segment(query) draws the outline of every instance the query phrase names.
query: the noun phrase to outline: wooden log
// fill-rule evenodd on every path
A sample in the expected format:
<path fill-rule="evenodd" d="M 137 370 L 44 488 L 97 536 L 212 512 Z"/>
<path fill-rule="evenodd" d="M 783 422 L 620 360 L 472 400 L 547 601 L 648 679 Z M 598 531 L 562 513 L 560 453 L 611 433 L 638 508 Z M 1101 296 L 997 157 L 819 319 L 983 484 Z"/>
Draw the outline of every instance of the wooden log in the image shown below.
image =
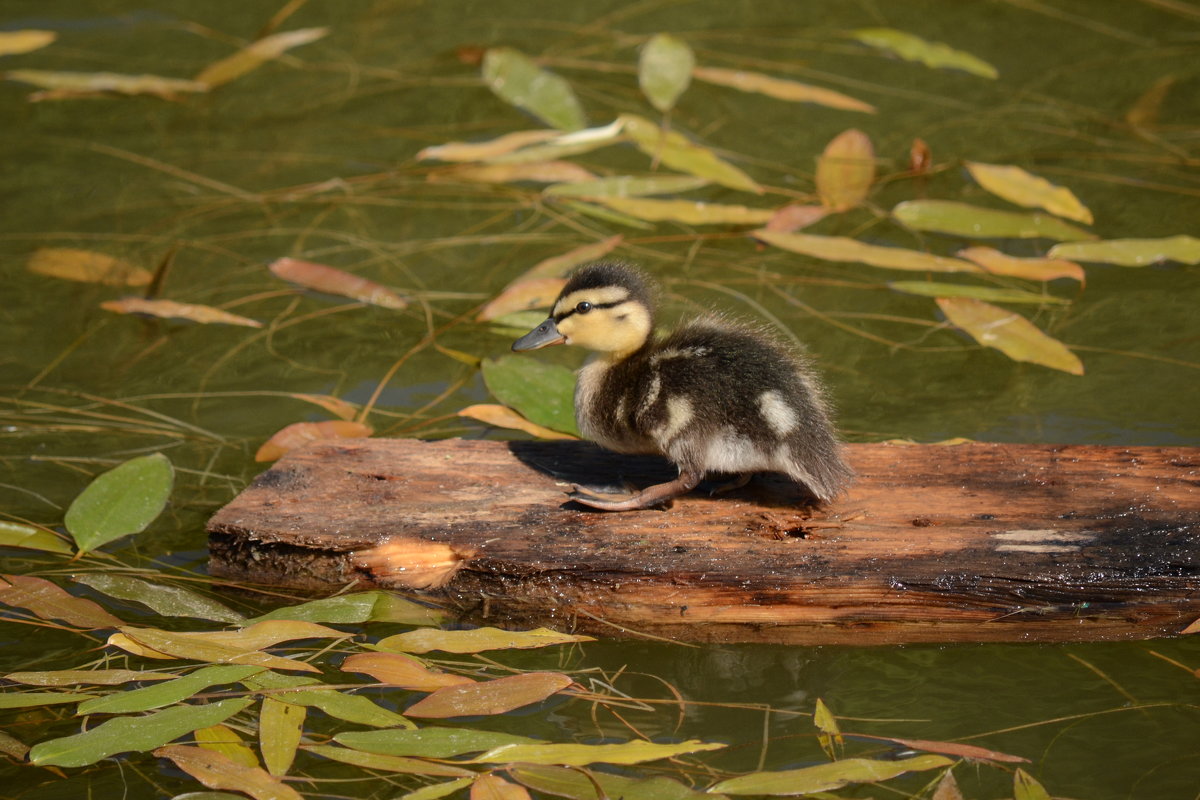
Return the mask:
<path fill-rule="evenodd" d="M 827 509 L 808 508 L 801 490 L 778 476 L 759 476 L 745 488 L 715 497 L 697 490 L 667 509 L 605 514 L 566 501 L 563 490 L 574 481 L 593 487 L 656 482 L 672 476 L 664 461 L 611 454 L 583 442 L 431 441 L 366 439 L 319 442 L 285 457 L 212 518 L 209 527 L 213 574 L 326 592 L 347 586 L 426 587 L 424 594 L 478 622 L 516 626 L 547 625 L 603 634 L 641 634 L 693 641 L 857 644 L 946 641 L 1054 641 L 1144 638 L 1177 633 L 1200 615 L 1200 448 L 1068 446 L 992 444 L 928 445 L 860 444 L 848 447 L 858 479 L 848 496 Z"/>

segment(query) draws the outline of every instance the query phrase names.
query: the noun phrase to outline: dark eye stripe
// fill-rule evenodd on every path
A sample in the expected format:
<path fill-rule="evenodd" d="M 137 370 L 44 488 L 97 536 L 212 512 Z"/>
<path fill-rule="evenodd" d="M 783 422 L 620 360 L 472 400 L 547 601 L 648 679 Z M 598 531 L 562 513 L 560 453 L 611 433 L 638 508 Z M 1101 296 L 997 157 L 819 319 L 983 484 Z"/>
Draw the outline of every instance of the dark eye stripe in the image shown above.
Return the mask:
<path fill-rule="evenodd" d="M 590 311 L 613 308 L 623 304 L 629 302 L 628 298 L 620 300 L 606 303 L 590 303 Z M 573 307 L 554 316 L 555 323 L 560 322 L 564 319 L 577 313 L 577 308 Z"/>

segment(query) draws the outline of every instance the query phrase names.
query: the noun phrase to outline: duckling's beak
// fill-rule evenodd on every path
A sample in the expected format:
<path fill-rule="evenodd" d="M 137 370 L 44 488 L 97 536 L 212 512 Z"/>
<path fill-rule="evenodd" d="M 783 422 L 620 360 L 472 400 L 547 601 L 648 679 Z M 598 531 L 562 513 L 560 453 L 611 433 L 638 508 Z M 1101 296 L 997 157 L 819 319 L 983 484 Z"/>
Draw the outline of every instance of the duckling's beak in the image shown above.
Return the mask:
<path fill-rule="evenodd" d="M 565 343 L 565 336 L 560 333 L 553 318 L 548 318 L 537 327 L 514 342 L 511 350 L 518 352 L 533 350 L 552 345 Z"/>

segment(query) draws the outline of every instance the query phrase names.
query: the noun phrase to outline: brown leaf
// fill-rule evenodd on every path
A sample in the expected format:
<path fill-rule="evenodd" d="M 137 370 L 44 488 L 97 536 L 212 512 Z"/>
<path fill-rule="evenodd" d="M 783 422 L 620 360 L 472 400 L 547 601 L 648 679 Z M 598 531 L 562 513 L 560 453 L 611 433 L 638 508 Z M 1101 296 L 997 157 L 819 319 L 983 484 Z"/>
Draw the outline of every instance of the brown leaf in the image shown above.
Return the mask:
<path fill-rule="evenodd" d="M 1072 278 L 1082 283 L 1086 280 L 1083 268 L 1075 262 L 1063 259 L 1039 258 L 1019 258 L 1008 255 L 989 247 L 978 246 L 960 250 L 956 255 L 979 265 L 990 273 L 1034 280 L 1048 281 L 1059 278 Z"/>
<path fill-rule="evenodd" d="M 789 204 L 777 210 L 765 226 L 765 230 L 770 231 L 787 233 L 805 228 L 821 220 L 830 213 L 830 209 L 820 205 Z"/>
<path fill-rule="evenodd" d="M 342 671 L 368 674 L 380 682 L 410 690 L 429 692 L 448 686 L 460 685 L 475 682 L 472 678 L 442 672 L 431 669 L 418 659 L 403 654 L 378 652 L 354 654 L 345 659 L 340 667 Z"/>
<path fill-rule="evenodd" d="M 815 103 L 836 109 L 875 113 L 875 106 L 836 91 L 755 72 L 712 67 L 697 67 L 692 70 L 693 77 L 707 82 L 732 88 L 745 92 L 758 93 L 786 101 Z"/>
<path fill-rule="evenodd" d="M 1125 119 L 1131 126 L 1143 128 L 1155 125 L 1159 118 L 1162 104 L 1171 88 L 1179 79 L 1179 75 L 1169 74 L 1159 78 L 1141 95 L 1137 99 L 1125 114 Z"/>
<path fill-rule="evenodd" d="M 623 241 L 623 236 L 618 234 L 595 243 L 580 246 L 560 255 L 545 259 L 532 267 L 520 276 L 515 282 L 528 279 L 551 277 L 563 277 L 575 267 L 581 264 L 601 258 L 616 249 Z"/>
<path fill-rule="evenodd" d="M 207 87 L 218 86 L 229 82 L 255 69 L 267 61 L 277 58 L 289 49 L 315 41 L 325 36 L 328 32 L 328 28 L 307 28 L 283 32 L 261 38 L 229 56 L 209 65 L 196 77 L 196 81 Z"/>
<path fill-rule="evenodd" d="M 219 323 L 256 328 L 260 328 L 264 325 L 259 321 L 230 313 L 210 306 L 184 303 L 163 299 L 147 299 L 139 297 L 128 297 L 115 300 L 102 302 L 100 306 L 106 310 L 123 314 L 146 314 L 162 318 L 184 319 L 201 324 Z"/>
<path fill-rule="evenodd" d="M 373 548 L 355 552 L 352 557 L 356 565 L 369 571 L 378 581 L 413 589 L 438 589 L 448 584 L 462 567 L 475 555 L 474 551 L 442 543 L 416 538 L 394 536 Z"/>
<path fill-rule="evenodd" d="M 476 321 L 488 321 L 515 312 L 549 307 L 566 283 L 566 278 L 548 277 L 519 280 L 506 288 L 483 308 L 476 317 Z"/>
<path fill-rule="evenodd" d="M 255 456 L 255 460 L 259 462 L 274 461 L 289 452 L 313 441 L 342 438 L 368 438 L 373 432 L 373 428 L 361 423 L 343 420 L 292 423 L 276 433 L 260 447 Z"/>
<path fill-rule="evenodd" d="M 860 204 L 866 197 L 875 175 L 874 151 L 869 136 L 856 129 L 848 129 L 830 141 L 817 161 L 816 186 L 823 205 L 835 212 L 845 211 Z"/>
<path fill-rule="evenodd" d="M 482 774 L 477 777 L 472 784 L 468 800 L 530 800 L 530 796 L 526 789 L 520 785 L 509 782 L 494 774 Z"/>
<path fill-rule="evenodd" d="M 499 714 L 542 701 L 572 684 L 572 679 L 560 673 L 544 672 L 530 672 L 492 680 L 440 688 L 412 706 L 405 712 L 408 716 L 422 718 L 444 718 Z"/>
<path fill-rule="evenodd" d="M 33 273 L 76 281 L 125 286 L 146 286 L 154 279 L 150 272 L 103 253 L 73 248 L 40 248 L 32 254 L 26 266 Z"/>
<path fill-rule="evenodd" d="M 57 585 L 47 580 L 33 576 L 15 575 L 1 575 L 0 580 L 0 603 L 27 609 L 39 618 L 62 620 L 75 627 L 87 629 L 118 628 L 126 623 L 109 613 L 93 601 L 73 596 Z"/>
<path fill-rule="evenodd" d="M 505 406 L 494 404 L 476 404 L 457 411 L 457 415 L 478 420 L 494 426 L 523 431 L 539 438 L 546 439 L 577 439 L 573 435 L 556 431 L 533 422 L 527 419 L 512 409 Z"/>
<path fill-rule="evenodd" d="M 278 277 L 316 291 L 347 297 L 362 302 L 396 310 L 407 308 L 408 302 L 395 292 L 380 284 L 342 270 L 321 264 L 285 257 L 273 261 L 269 266 L 270 271 Z"/>
<path fill-rule="evenodd" d="M 170 745 L 153 751 L 155 756 L 170 759 L 179 768 L 210 789 L 237 791 L 258 800 L 303 800 L 302 796 L 278 778 L 257 767 L 250 767 L 237 763 L 221 753 L 197 747 L 178 745 Z"/>
<path fill-rule="evenodd" d="M 342 399 L 327 395 L 317 395 L 301 393 L 294 393 L 290 395 L 299 400 L 317 405 L 344 420 L 350 420 L 356 415 L 357 409 L 354 405 Z"/>
<path fill-rule="evenodd" d="M 927 143 L 919 137 L 914 139 L 910 148 L 909 159 L 909 172 L 915 175 L 924 175 L 928 173 L 932 167 L 932 153 Z"/>
<path fill-rule="evenodd" d="M 1200 633 L 1200 617 L 1180 631 L 1180 634 L 1195 634 Z M 1200 669 L 1197 673 L 1200 678 Z"/>
<path fill-rule="evenodd" d="M 879 736 L 860 734 L 847 734 L 855 737 L 894 742 L 916 750 L 954 756 L 969 759 L 1011 763 L 1029 763 L 1029 759 L 1022 757 L 980 747 L 952 742 Z"/>
<path fill-rule="evenodd" d="M 963 800 L 963 796 L 960 791 L 952 772 L 948 770 L 939 782 L 932 796 L 931 800 Z"/>

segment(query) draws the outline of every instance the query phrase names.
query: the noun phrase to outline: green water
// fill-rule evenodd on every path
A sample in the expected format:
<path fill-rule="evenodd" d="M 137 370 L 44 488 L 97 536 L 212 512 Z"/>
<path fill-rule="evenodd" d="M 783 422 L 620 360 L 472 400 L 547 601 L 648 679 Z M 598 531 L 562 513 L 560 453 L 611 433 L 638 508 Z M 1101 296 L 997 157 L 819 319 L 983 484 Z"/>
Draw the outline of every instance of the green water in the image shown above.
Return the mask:
<path fill-rule="evenodd" d="M 932 302 L 888 291 L 883 282 L 912 276 L 764 251 L 722 228 L 693 231 L 667 223 L 643 233 L 530 203 L 536 188 L 429 183 L 416 151 L 446 141 L 488 138 L 538 125 L 486 91 L 462 49 L 507 44 L 544 57 L 577 88 L 593 125 L 626 111 L 653 117 L 629 70 L 646 35 L 667 30 L 689 41 L 702 63 L 753 69 L 837 88 L 879 107 L 872 116 L 787 103 L 695 83 L 672 115 L 672 125 L 729 154 L 770 186 L 811 192 L 814 157 L 834 135 L 853 125 L 871 135 L 884 175 L 903 171 L 912 138 L 923 137 L 940 165 L 965 160 L 1017 164 L 1073 189 L 1093 211 L 1104 238 L 1197 235 L 1200 206 L 1200 9 L 1195 4 L 1127 0 L 1095 2 L 825 2 L 474 3 L 442 2 L 308 3 L 281 27 L 330 26 L 330 35 L 205 96 L 26 102 L 30 86 L 2 82 L 0 377 L 0 509 L 15 517 L 53 524 L 92 475 L 134 454 L 162 450 L 180 470 L 170 512 L 120 555 L 203 570 L 205 519 L 262 468 L 251 459 L 260 442 L 285 424 L 329 415 L 282 392 L 327 394 L 366 403 L 395 360 L 539 260 L 619 232 L 627 237 L 618 255 L 641 263 L 667 281 L 669 312 L 713 304 L 751 317 L 766 311 L 808 344 L 827 376 L 847 438 L 1200 445 L 1196 399 L 1200 270 L 1177 264 L 1137 269 L 1090 265 L 1084 290 L 1065 280 L 1052 286 L 1071 306 L 1020 309 L 1084 359 L 1083 378 L 1011 361 L 947 330 L 931 331 Z M 1200 798 L 1199 681 L 1178 664 L 1200 668 L 1196 639 L 1137 643 L 877 648 L 683 647 L 611 641 L 585 647 L 576 666 L 635 669 L 659 676 L 699 703 L 770 704 L 768 766 L 789 766 L 787 737 L 811 732 L 805 712 L 819 696 L 856 732 L 966 741 L 1032 758 L 1029 768 L 1055 796 L 1082 798 Z M 0 29 L 45 28 L 60 32 L 52 47 L 0 61 L 0 67 L 190 76 L 260 30 L 281 2 L 42 3 L 8 0 L 0 11 Z M 230 308 L 269 324 L 265 330 L 124 318 L 98 308 L 122 290 L 27 274 L 23 264 L 36 247 L 94 248 L 152 270 L 174 251 L 161 296 Z M 407 360 L 383 390 L 371 421 L 381 435 L 505 436 L 452 415 L 489 396 L 471 367 L 427 347 Z M 263 265 L 285 254 L 348 268 L 421 299 L 404 313 L 291 293 Z M 997 81 L 885 58 L 838 35 L 867 25 L 899 28 L 973 53 L 999 68 Z M 688 713 L 679 734 L 736 743 L 723 765 L 749 770 L 759 761 L 763 713 L 704 705 Z M 0 670 L 70 666 L 77 639 L 49 634 L 35 642 L 5 629 Z M 990 203 L 956 166 L 931 176 L 921 188 L 900 179 L 877 188 L 870 201 L 883 210 L 917 194 Z M 946 252 L 945 239 L 921 238 L 856 211 L 818 231 Z M 463 322 L 446 328 L 438 343 L 479 357 L 506 353 L 510 340 Z M 83 796 L 83 780 L 55 786 L 31 769 L 6 768 L 8 797 Z M 1149 131 L 1131 129 L 1123 115 L 1156 80 L 1176 76 Z M 595 169 L 646 169 L 645 159 L 623 149 L 578 158 Z M 1012 791 L 996 771 L 982 770 L 968 796 L 1005 798 Z M 777 274 L 814 315 L 771 292 L 765 273 Z M 586 710 L 564 710 L 556 720 L 565 732 L 587 727 Z M 1040 255 L 1046 242 L 988 242 L 1010 253 Z M 21 571 L 37 561 L 6 550 L 5 571 Z M 119 791 L 123 777 L 108 768 L 93 786 Z M 675 717 L 643 720 L 649 734 L 669 733 Z M 716 190 L 710 200 L 746 203 L 745 196 Z M 576 353 L 546 355 L 573 366 Z"/>

